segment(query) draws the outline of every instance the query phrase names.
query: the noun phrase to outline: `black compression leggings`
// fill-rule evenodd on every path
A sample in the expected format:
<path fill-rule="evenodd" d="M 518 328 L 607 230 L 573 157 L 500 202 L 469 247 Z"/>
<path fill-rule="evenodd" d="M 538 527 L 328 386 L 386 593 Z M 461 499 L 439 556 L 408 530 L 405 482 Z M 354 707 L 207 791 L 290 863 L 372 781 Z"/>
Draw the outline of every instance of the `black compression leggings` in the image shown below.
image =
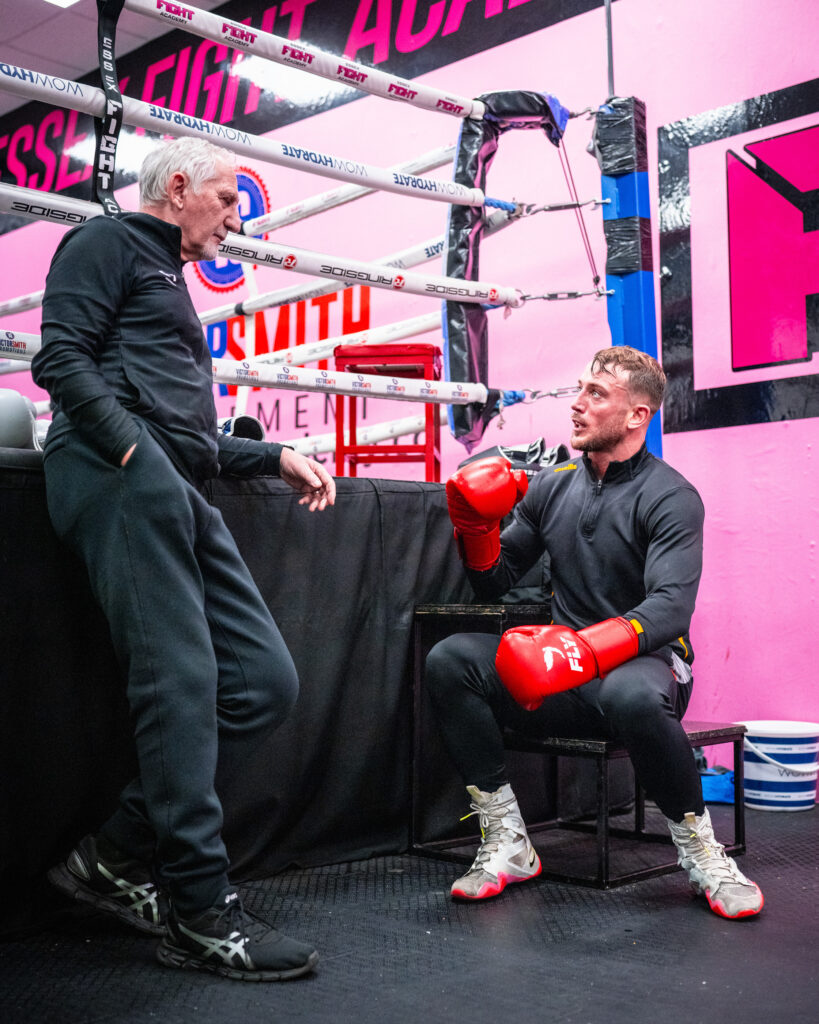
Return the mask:
<path fill-rule="evenodd" d="M 625 744 L 637 776 L 646 793 L 669 819 L 679 823 L 687 812 L 704 813 L 701 783 L 690 744 L 680 721 L 689 700 L 691 684 L 679 684 L 667 663 L 656 654 L 636 658 L 609 673 L 604 680 L 595 679 L 581 687 L 548 697 L 537 711 L 525 711 L 508 695 L 495 670 L 494 661 L 500 638 L 489 634 L 456 634 L 440 642 L 430 651 L 426 665 L 427 688 L 448 750 L 465 783 L 490 793 L 508 781 L 502 735 L 504 726 L 529 737 L 557 736 L 616 739 Z"/>

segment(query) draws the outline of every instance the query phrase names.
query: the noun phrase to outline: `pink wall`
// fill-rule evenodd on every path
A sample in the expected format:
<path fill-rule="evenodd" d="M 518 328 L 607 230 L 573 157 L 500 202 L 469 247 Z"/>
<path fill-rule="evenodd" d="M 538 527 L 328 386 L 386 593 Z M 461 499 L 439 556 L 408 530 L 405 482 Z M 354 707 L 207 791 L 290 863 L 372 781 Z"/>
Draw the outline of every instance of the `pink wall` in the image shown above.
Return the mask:
<path fill-rule="evenodd" d="M 664 456 L 699 487 L 707 509 L 705 569 L 693 630 L 698 675 L 691 716 L 724 719 L 785 718 L 819 720 L 819 704 L 811 675 L 816 598 L 819 480 L 815 468 L 816 420 L 809 418 L 664 435 Z M 613 6 L 616 92 L 646 102 L 655 264 L 659 268 L 657 132 L 661 126 L 809 80 L 816 75 L 814 40 L 819 36 L 819 6 L 809 0 L 687 0 L 620 0 Z M 420 79 L 465 95 L 508 89 L 547 90 L 576 112 L 603 103 L 607 89 L 605 17 L 603 7 L 445 67 Z M 610 342 L 604 299 L 553 303 L 531 301 L 506 319 L 496 312 L 490 322 L 491 386 L 544 390 L 573 383 L 589 355 Z M 698 388 L 737 380 L 730 367 L 723 143 L 691 154 L 691 251 L 696 375 Z M 457 138 L 457 121 L 368 97 L 277 130 L 275 138 L 386 167 Z M 276 241 L 368 260 L 445 233 L 446 208 L 441 204 L 381 194 L 281 230 Z M 590 273 L 573 213 L 538 214 L 485 242 L 480 276 L 533 293 L 590 288 Z M 493 196 L 536 203 L 565 202 L 567 191 L 555 150 L 539 134 L 524 132 L 504 136 L 487 191 Z M 0 261 L 5 271 L 0 300 L 42 288 L 45 268 L 62 229 L 35 224 L 0 237 Z M 568 438 L 568 402 L 550 398 L 511 408 L 488 429 L 482 446 L 524 444 L 542 435 L 552 444 Z M 593 122 L 579 117 L 570 122 L 564 141 L 581 199 L 600 195 L 599 167 L 585 151 Z M 254 162 L 275 209 L 333 186 L 320 178 Z M 323 419 L 323 401 L 280 393 L 279 438 L 331 431 Z M 428 299 L 372 291 L 371 320 L 377 325 L 431 310 Z M 215 297 L 188 272 L 196 307 L 203 310 L 245 297 L 246 289 Z M 600 211 L 585 213 L 599 270 L 605 269 L 605 252 Z M 414 408 L 402 403 L 369 403 L 368 422 L 409 415 Z M 305 279 L 262 268 L 255 273 L 259 290 L 267 291 Z M 752 379 L 817 372 L 814 364 L 745 373 Z M 443 469 L 448 474 L 465 455 L 463 448 L 446 436 Z M 0 327 L 37 331 L 37 312 L 7 319 Z M 318 337 L 318 309 L 307 309 L 307 341 Z M 266 392 L 252 396 L 249 412 L 260 402 L 268 414 L 275 397 Z M 19 374 L 0 383 L 35 394 Z M 331 334 L 340 325 L 340 299 L 330 309 Z M 134 208 L 133 188 L 120 194 L 122 205 Z M 266 313 L 267 332 L 274 333 L 279 313 Z M 394 474 L 416 479 L 419 469 L 408 466 Z M 819 124 L 819 112 L 793 126 Z M 223 414 L 233 400 L 219 399 Z"/>

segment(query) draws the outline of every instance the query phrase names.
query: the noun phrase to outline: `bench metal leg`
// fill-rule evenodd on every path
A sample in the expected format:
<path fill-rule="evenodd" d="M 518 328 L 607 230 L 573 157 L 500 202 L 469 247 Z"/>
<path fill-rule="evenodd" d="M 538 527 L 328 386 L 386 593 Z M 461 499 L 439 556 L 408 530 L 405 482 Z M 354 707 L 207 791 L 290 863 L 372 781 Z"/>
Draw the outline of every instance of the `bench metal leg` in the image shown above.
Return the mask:
<path fill-rule="evenodd" d="M 746 849 L 744 806 L 744 755 L 743 751 L 744 745 L 742 736 L 733 741 L 734 755 L 734 847 L 733 852 L 744 853 Z"/>
<path fill-rule="evenodd" d="M 597 880 L 603 888 L 608 886 L 609 878 L 609 784 L 608 761 L 602 756 L 597 758 L 597 794 L 598 803 L 597 826 Z"/>

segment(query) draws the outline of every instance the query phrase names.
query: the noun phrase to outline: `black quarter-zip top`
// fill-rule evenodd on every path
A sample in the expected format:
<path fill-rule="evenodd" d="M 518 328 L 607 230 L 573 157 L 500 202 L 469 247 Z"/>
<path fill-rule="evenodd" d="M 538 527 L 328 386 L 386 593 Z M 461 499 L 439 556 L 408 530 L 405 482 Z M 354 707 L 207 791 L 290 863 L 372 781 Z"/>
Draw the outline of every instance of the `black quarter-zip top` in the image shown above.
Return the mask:
<path fill-rule="evenodd" d="M 702 568 L 703 504 L 697 491 L 681 474 L 643 447 L 630 460 L 610 464 L 603 478 L 598 480 L 586 455 L 542 470 L 533 477 L 527 494 L 516 508 L 512 522 L 501 534 L 501 556 L 496 566 L 485 572 L 468 571 L 471 583 L 480 598 L 494 600 L 515 585 L 545 552 L 549 559 L 552 593 L 552 621 L 578 629 L 617 615 L 637 620 L 642 628 L 641 653 L 674 649 L 688 663 L 694 658 L 688 634 Z"/>

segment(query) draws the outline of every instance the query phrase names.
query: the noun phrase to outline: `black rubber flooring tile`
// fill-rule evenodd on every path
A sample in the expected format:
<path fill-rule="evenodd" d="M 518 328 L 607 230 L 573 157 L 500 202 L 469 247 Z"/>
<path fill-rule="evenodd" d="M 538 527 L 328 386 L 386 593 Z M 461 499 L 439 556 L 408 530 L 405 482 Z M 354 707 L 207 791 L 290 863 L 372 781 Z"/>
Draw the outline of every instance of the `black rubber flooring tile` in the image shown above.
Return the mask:
<path fill-rule="evenodd" d="M 711 1024 L 719 1019 L 750 1024 L 799 1024 L 817 1019 L 818 944 L 811 934 L 819 906 L 819 812 L 747 812 L 748 851 L 737 862 L 765 891 L 767 905 L 760 917 L 729 922 L 711 913 L 703 899 L 694 897 L 680 872 L 605 891 L 538 880 L 508 888 L 501 898 L 478 904 L 453 902 L 448 887 L 461 868 L 443 861 L 404 855 L 285 873 L 241 886 L 247 907 L 270 916 L 282 930 L 313 941 L 323 957 L 313 976 L 279 984 L 251 984 L 162 967 L 154 959 L 155 942 L 82 910 L 69 908 L 38 932 L 0 943 L 0 1020 L 5 1024 L 251 1024 L 258 1022 L 377 1022 L 381 1024 L 528 1021 L 544 1024 Z"/>

